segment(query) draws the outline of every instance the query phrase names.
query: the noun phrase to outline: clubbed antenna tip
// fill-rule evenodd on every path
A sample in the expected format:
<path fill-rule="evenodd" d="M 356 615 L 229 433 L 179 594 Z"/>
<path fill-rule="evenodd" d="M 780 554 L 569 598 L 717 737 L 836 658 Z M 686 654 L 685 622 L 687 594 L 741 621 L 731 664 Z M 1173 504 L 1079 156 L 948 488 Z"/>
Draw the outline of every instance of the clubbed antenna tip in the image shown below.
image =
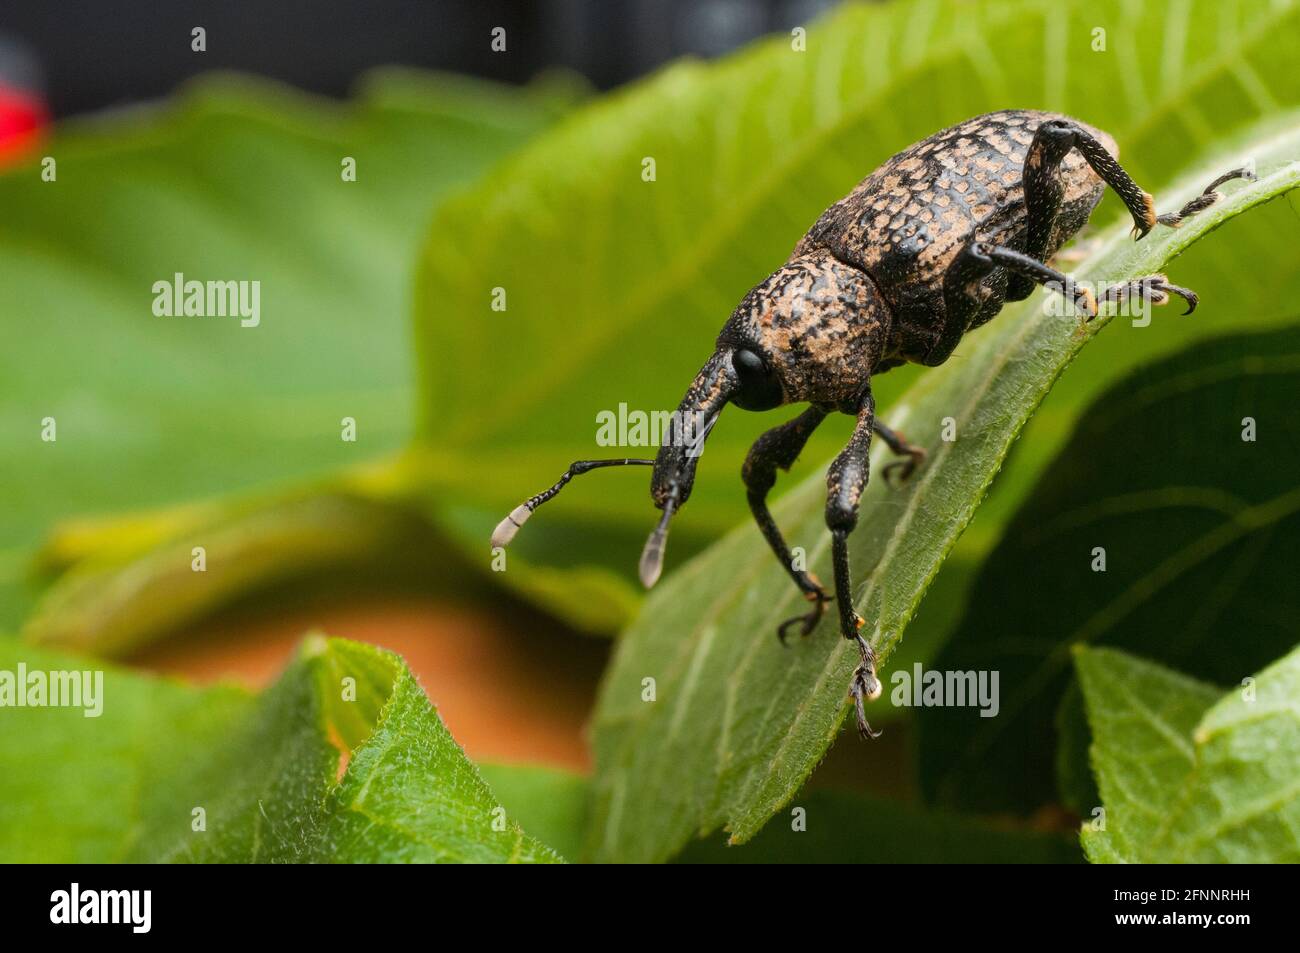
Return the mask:
<path fill-rule="evenodd" d="M 510 543 L 518 531 L 538 507 L 556 496 L 573 477 L 587 472 L 593 469 L 633 465 L 653 466 L 654 461 L 649 459 L 623 458 L 621 459 L 578 461 L 572 464 L 553 486 L 516 507 L 511 513 L 496 526 L 491 537 L 491 548 L 504 547 Z"/>
<path fill-rule="evenodd" d="M 508 545 L 522 526 L 532 514 L 532 510 L 525 504 L 520 504 L 497 525 L 491 536 L 491 548 L 502 548 Z"/>

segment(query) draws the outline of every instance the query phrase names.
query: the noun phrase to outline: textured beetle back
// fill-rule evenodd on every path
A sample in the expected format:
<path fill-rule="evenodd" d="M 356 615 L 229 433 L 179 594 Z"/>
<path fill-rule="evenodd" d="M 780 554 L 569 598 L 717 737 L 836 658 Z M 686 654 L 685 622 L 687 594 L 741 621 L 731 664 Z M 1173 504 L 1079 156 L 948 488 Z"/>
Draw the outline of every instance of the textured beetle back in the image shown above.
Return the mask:
<path fill-rule="evenodd" d="M 1025 159 L 1036 128 L 1045 120 L 1064 117 L 1054 113 L 1016 110 L 986 114 L 941 131 L 890 158 L 843 199 L 827 209 L 794 250 L 793 258 L 819 248 L 870 274 L 902 322 L 924 320 L 926 313 L 942 317 L 942 284 L 948 268 L 965 245 L 976 238 L 1017 249 L 1023 248 L 1026 215 L 1021 181 Z M 1062 161 L 1063 200 L 1056 228 L 1049 244 L 1049 256 L 1084 223 L 1104 192 L 1104 184 L 1076 151 Z M 1114 155 L 1118 153 L 1113 138 L 1081 122 Z M 989 304 L 996 310 L 1001 300 Z"/>

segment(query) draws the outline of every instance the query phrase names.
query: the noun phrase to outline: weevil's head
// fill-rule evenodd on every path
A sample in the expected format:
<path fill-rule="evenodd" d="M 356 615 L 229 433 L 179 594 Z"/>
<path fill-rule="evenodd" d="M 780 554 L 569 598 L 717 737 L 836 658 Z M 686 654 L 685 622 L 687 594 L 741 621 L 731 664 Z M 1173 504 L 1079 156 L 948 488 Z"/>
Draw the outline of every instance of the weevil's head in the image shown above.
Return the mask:
<path fill-rule="evenodd" d="M 718 337 L 716 355 L 727 355 L 738 381 L 729 401 L 744 410 L 767 410 L 782 404 L 808 402 L 841 406 L 853 411 L 885 344 L 889 312 L 873 281 L 863 271 L 841 263 L 826 251 L 817 251 L 797 256 L 750 291 L 740 303 Z"/>
<path fill-rule="evenodd" d="M 864 272 L 839 262 L 828 253 L 817 251 L 796 257 L 751 290 L 738 305 L 717 339 L 716 349 L 691 384 L 672 419 L 655 462 L 651 485 L 652 500 L 665 513 L 642 553 L 641 578 L 648 587 L 659 577 L 668 521 L 690 496 L 703 443 L 726 404 L 760 412 L 790 403 L 823 403 L 856 411 L 857 402 L 882 351 L 888 328 L 888 311 L 873 282 Z"/>

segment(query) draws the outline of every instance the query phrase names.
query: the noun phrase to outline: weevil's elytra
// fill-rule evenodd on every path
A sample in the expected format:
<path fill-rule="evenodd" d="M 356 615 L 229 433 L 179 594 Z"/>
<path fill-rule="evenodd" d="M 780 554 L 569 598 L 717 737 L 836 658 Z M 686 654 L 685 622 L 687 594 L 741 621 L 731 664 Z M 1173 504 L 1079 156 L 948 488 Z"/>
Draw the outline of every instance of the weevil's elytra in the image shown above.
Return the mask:
<path fill-rule="evenodd" d="M 1192 311 L 1197 296 L 1160 275 L 1145 276 L 1094 295 L 1048 265 L 1052 256 L 1085 224 L 1109 185 L 1124 201 L 1139 239 L 1158 224 L 1173 227 L 1215 202 L 1218 186 L 1234 178 L 1254 178 L 1245 168 L 1226 172 L 1178 211 L 1157 216 L 1154 200 L 1119 166 L 1117 145 L 1108 134 L 1065 115 L 1012 109 L 979 116 L 934 134 L 895 155 L 822 214 L 796 246 L 786 262 L 744 296 L 716 340 L 715 349 L 685 393 L 656 459 L 578 461 L 552 487 L 518 506 L 496 529 L 491 543 L 504 546 L 535 509 L 556 494 L 572 477 L 596 467 L 652 464 L 651 497 L 663 513 L 643 552 L 639 572 L 647 587 L 659 578 L 669 521 L 689 498 L 703 441 L 727 403 L 757 411 L 800 402 L 809 405 L 799 416 L 763 434 L 750 450 L 741 473 L 750 507 L 765 540 L 812 607 L 777 629 L 783 643 L 792 629 L 811 634 L 829 602 L 836 601 L 841 636 L 855 641 L 861 658 L 849 688 L 861 734 L 871 736 L 863 702 L 880 694 L 873 647 L 858 633 L 865 623 L 853 609 L 847 539 L 857 523 L 859 502 L 868 479 L 868 450 L 874 432 L 902 459 L 887 466 L 883 475 L 906 479 L 924 459 L 925 451 L 875 419 L 870 377 L 909 362 L 933 366 L 945 362 L 965 333 L 996 317 L 1005 302 L 1023 300 L 1040 284 L 1064 294 L 1090 320 L 1103 305 L 1137 295 L 1155 305 L 1180 296 Z M 799 569 L 765 502 L 779 470 L 789 470 L 815 428 L 833 411 L 856 417 L 853 436 L 828 469 L 826 521 L 832 536 L 834 599 L 812 574 Z"/>

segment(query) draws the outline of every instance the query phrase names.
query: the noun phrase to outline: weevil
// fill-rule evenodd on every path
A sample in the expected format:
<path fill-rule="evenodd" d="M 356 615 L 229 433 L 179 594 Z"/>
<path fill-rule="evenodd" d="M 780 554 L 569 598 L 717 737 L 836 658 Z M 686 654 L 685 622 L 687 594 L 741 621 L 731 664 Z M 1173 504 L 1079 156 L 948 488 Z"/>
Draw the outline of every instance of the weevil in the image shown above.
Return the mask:
<path fill-rule="evenodd" d="M 1157 215 L 1154 201 L 1117 162 L 1118 146 L 1110 135 L 1066 115 L 1025 110 L 987 113 L 936 133 L 894 155 L 818 218 L 783 265 L 747 292 L 716 339 L 714 352 L 691 383 L 654 458 L 576 461 L 552 487 L 522 503 L 496 527 L 491 545 L 506 546 L 527 518 L 576 476 L 598 467 L 652 465 L 651 498 L 662 514 L 645 545 L 639 566 L 641 581 L 650 588 L 660 576 L 669 521 L 689 499 L 704 440 L 727 403 L 752 412 L 807 403 L 802 413 L 758 438 L 741 469 L 750 510 L 768 544 L 811 608 L 777 627 L 783 644 L 793 627 L 806 636 L 815 629 L 830 601 L 837 603 L 840 634 L 856 643 L 860 659 L 848 687 L 861 735 L 874 738 L 863 705 L 881 694 L 873 645 L 860 634 L 865 621 L 854 610 L 848 544 L 869 474 L 868 451 L 875 432 L 900 459 L 885 466 L 882 476 L 906 480 L 927 454 L 876 418 L 870 378 L 907 362 L 936 367 L 947 360 L 964 334 L 990 321 L 1007 302 L 1024 300 L 1038 284 L 1060 293 L 1090 322 L 1101 305 L 1135 297 L 1159 306 L 1177 295 L 1194 311 L 1198 296 L 1157 273 L 1093 293 L 1047 264 L 1062 245 L 1082 228 L 1110 185 L 1131 214 L 1137 240 L 1158 225 L 1173 227 L 1216 202 L 1220 184 L 1254 175 L 1245 167 L 1222 174 L 1178 211 Z M 835 596 L 797 562 L 765 503 L 779 470 L 789 470 L 816 427 L 834 411 L 856 418 L 852 437 L 828 468 L 825 518 L 831 537 Z"/>

